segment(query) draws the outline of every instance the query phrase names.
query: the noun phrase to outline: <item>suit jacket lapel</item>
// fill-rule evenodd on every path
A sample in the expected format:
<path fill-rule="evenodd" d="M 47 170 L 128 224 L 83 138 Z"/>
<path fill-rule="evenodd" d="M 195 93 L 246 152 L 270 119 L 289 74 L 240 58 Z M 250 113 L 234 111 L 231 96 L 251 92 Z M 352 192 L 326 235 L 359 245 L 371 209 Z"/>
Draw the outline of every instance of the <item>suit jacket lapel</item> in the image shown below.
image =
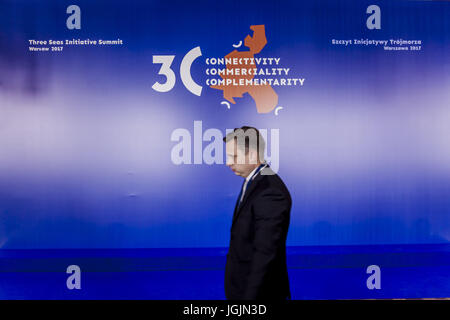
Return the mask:
<path fill-rule="evenodd" d="M 238 197 L 236 202 L 234 211 L 233 215 L 233 219 L 232 222 L 234 223 L 237 213 L 239 205 L 239 197 Z"/>
<path fill-rule="evenodd" d="M 239 199 L 237 199 L 237 200 L 233 216 L 232 226 L 233 226 L 238 217 L 241 210 L 241 209 L 248 199 L 249 197 L 256 187 L 258 182 L 261 178 L 262 174 L 258 174 L 253 180 L 250 184 L 244 195 L 244 197 L 240 205 L 239 204 Z"/>

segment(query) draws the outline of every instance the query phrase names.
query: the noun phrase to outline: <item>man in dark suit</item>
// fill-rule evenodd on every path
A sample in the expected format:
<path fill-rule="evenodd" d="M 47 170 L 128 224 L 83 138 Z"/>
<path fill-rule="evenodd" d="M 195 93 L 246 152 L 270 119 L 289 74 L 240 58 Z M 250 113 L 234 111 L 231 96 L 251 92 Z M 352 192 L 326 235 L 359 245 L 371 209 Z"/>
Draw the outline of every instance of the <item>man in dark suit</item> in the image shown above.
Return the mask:
<path fill-rule="evenodd" d="M 285 244 L 289 226 L 292 201 L 288 190 L 280 177 L 273 172 L 264 160 L 264 154 L 265 142 L 257 129 L 245 126 L 234 130 L 223 139 L 226 144 L 227 164 L 235 174 L 243 177 L 244 181 L 235 208 L 232 222 L 230 242 L 225 271 L 225 291 L 227 299 L 234 300 L 252 300 L 256 299 L 273 300 L 281 300 L 290 299 L 290 293 L 286 259 L 286 251 Z"/>

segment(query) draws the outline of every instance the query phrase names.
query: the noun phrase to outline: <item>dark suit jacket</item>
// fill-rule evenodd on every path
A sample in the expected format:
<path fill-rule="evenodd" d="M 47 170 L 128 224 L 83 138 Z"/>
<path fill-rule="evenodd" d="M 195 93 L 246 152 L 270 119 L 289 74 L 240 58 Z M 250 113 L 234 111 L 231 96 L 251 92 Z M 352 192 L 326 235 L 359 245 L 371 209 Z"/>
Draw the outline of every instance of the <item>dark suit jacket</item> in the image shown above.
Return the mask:
<path fill-rule="evenodd" d="M 238 200 L 235 208 L 231 230 L 230 242 L 225 271 L 225 291 L 227 299 L 234 300 L 248 299 L 283 300 L 290 298 L 290 292 L 286 261 L 286 252 L 285 245 L 290 219 L 290 212 L 292 203 L 290 195 L 285 185 L 278 175 L 264 175 L 259 173 L 250 184 L 240 205 Z"/>

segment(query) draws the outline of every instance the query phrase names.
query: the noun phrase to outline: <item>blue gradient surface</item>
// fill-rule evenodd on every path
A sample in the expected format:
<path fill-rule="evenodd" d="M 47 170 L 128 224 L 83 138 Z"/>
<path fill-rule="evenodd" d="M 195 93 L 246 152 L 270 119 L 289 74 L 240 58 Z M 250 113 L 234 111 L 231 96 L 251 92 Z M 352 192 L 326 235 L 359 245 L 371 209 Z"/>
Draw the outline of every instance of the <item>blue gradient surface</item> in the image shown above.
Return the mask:
<path fill-rule="evenodd" d="M 0 250 L 0 299 L 194 299 L 225 299 L 223 282 L 226 248 L 211 248 L 167 249 L 79 249 Z M 340 246 L 288 247 L 287 257 L 292 299 L 348 299 L 437 298 L 450 297 L 450 245 L 379 245 L 377 246 Z M 81 270 L 81 290 L 69 290 L 66 286 L 66 280 L 69 276 L 65 271 L 69 265 L 78 265 Z M 369 290 L 366 285 L 367 278 L 371 275 L 366 273 L 367 266 L 377 264 L 381 271 L 381 290 Z"/>
<path fill-rule="evenodd" d="M 170 161 L 171 133 L 179 127 L 193 131 L 193 122 L 201 119 L 204 128 L 232 128 L 247 124 L 266 129 L 280 128 L 280 173 L 292 194 L 293 206 L 288 245 L 332 245 L 448 243 L 450 236 L 450 144 L 448 140 L 450 113 L 449 3 L 413 1 L 379 2 L 382 12 L 382 30 L 365 29 L 367 1 L 270 2 L 266 1 L 185 2 L 179 1 L 78 1 L 82 11 L 82 30 L 70 32 L 65 27 L 67 1 L 1 1 L 0 8 L 0 247 L 13 249 L 38 248 L 117 248 L 211 247 L 228 245 L 232 210 L 242 182 L 222 165 L 175 165 Z M 152 64 L 152 54 L 175 54 L 173 69 L 177 70 L 185 53 L 197 45 L 201 47 L 203 55 L 192 67 L 193 78 L 199 83 L 204 83 L 203 58 L 223 56 L 232 50 L 232 45 L 245 37 L 253 24 L 265 24 L 268 43 L 260 55 L 280 57 L 293 74 L 307 78 L 303 88 L 275 87 L 283 109 L 279 115 L 257 114 L 253 100 L 247 94 L 228 110 L 220 105 L 222 92 L 205 87 L 200 98 L 189 93 L 178 78 L 174 90 L 164 94 L 152 90 L 160 65 Z M 62 54 L 30 54 L 27 39 L 62 39 L 71 38 L 124 39 L 123 47 L 66 48 Z M 329 44 L 332 38 L 419 39 L 423 41 L 423 51 L 398 53 L 363 47 L 343 48 Z"/>

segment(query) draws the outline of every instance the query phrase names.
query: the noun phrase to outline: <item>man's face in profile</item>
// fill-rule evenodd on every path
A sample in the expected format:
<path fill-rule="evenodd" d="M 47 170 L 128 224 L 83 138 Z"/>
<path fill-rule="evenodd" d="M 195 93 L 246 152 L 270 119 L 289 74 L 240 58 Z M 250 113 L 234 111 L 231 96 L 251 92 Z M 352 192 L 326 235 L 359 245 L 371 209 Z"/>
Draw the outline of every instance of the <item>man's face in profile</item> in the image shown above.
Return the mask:
<path fill-rule="evenodd" d="M 226 143 L 226 150 L 227 160 L 226 164 L 235 174 L 243 177 L 247 177 L 258 165 L 256 156 L 257 154 L 256 150 L 249 149 L 248 153 L 245 153 L 244 147 L 238 147 L 237 142 L 233 139 Z"/>

